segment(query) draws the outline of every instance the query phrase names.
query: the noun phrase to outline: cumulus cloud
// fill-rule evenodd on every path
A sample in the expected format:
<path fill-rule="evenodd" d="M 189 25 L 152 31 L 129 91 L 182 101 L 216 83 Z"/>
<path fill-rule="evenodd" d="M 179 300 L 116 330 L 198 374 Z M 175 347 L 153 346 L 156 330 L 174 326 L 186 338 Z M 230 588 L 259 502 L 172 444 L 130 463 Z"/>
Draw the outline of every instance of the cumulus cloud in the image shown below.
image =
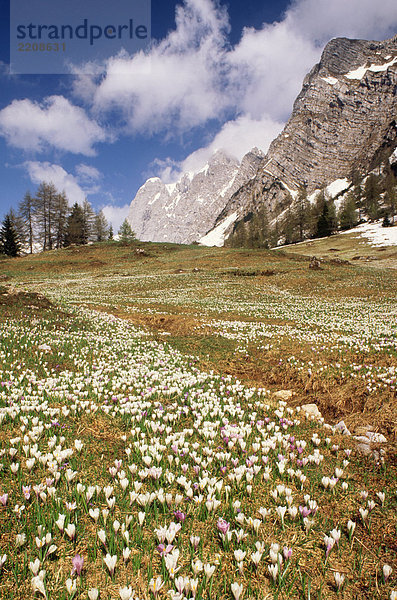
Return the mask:
<path fill-rule="evenodd" d="M 98 85 L 90 88 L 95 108 L 103 111 L 116 107 L 120 109 L 130 130 L 154 133 L 161 131 L 179 133 L 225 115 L 225 111 L 234 111 L 236 116 L 246 114 L 257 120 L 264 116 L 277 120 L 286 118 L 305 74 L 319 58 L 323 46 L 331 37 L 339 36 L 383 38 L 393 33 L 397 25 L 397 4 L 392 0 L 376 4 L 371 0 L 294 0 L 279 23 L 265 24 L 258 30 L 247 28 L 243 30 L 240 42 L 233 49 L 228 43 L 229 24 L 226 10 L 210 0 L 185 0 L 184 4 L 176 8 L 176 28 L 163 40 L 154 44 L 148 53 L 141 52 L 133 56 L 117 56 L 108 61 L 105 75 Z"/>
<path fill-rule="evenodd" d="M 0 111 L 0 135 L 4 136 L 10 145 L 26 150 L 42 151 L 50 147 L 60 150 L 89 156 L 96 154 L 92 145 L 106 139 L 105 132 L 96 122 L 90 119 L 82 108 L 74 105 L 63 96 L 50 96 L 40 104 L 27 99 L 21 100 L 15 100 L 9 105 Z"/>
<path fill-rule="evenodd" d="M 28 172 L 30 178 L 33 183 L 38 184 L 44 181 L 53 183 L 58 191 L 65 191 L 70 205 L 76 202 L 80 204 L 83 202 L 87 194 L 87 190 L 83 189 L 75 176 L 67 172 L 64 168 L 59 165 L 46 162 L 32 161 L 28 161 L 24 163 L 24 165 Z"/>
<path fill-rule="evenodd" d="M 229 25 L 226 10 L 216 5 L 210 0 L 188 0 L 185 5 L 176 7 L 176 29 L 170 32 L 164 40 L 154 43 L 149 53 L 140 52 L 132 57 L 124 56 L 114 57 L 108 61 L 105 76 L 96 89 L 94 95 L 94 107 L 101 111 L 117 107 L 121 110 L 130 130 L 154 133 L 166 130 L 183 131 L 204 123 L 210 119 L 221 115 L 230 104 L 230 100 L 224 92 L 226 76 L 222 68 Z"/>
<path fill-rule="evenodd" d="M 124 204 L 126 205 L 120 207 L 110 204 L 103 206 L 102 210 L 108 222 L 112 224 L 115 235 L 117 233 L 121 225 L 127 216 L 129 211 L 129 204 Z"/>

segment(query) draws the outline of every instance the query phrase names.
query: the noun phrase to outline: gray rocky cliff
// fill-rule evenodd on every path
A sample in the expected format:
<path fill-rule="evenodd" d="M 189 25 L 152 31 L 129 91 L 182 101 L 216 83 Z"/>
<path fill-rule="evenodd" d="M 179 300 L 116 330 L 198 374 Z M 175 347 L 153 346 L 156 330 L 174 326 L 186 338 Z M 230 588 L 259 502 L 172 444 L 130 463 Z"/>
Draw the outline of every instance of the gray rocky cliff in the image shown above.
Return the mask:
<path fill-rule="evenodd" d="M 264 156 L 258 149 L 252 149 L 240 162 L 223 151 L 216 152 L 205 166 L 198 173 L 185 173 L 175 184 L 165 184 L 158 178 L 149 178 L 138 191 L 131 204 L 128 219 L 138 238 L 144 241 L 153 241 L 185 243 L 195 242 L 214 226 L 217 217 L 223 209 L 231 196 L 255 175 Z"/>
<path fill-rule="evenodd" d="M 282 133 L 272 142 L 256 176 L 238 190 L 231 198 L 217 219 L 217 225 L 233 214 L 236 220 L 263 204 L 273 220 L 290 205 L 300 186 L 305 185 L 309 194 L 318 189 L 340 179 L 349 179 L 353 170 L 365 173 L 371 170 L 382 152 L 391 154 L 397 145 L 397 36 L 390 40 L 379 42 L 338 38 L 329 42 L 324 50 L 320 61 L 305 78 L 302 89 L 294 104 L 292 114 Z M 225 235 L 231 231 L 231 225 Z"/>

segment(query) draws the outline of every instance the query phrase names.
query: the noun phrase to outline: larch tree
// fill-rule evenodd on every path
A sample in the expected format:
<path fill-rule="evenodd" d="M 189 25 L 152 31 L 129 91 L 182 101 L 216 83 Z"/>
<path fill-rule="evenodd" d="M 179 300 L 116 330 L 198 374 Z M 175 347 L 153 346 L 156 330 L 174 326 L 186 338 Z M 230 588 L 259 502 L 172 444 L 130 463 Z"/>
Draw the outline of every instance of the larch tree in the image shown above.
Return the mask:
<path fill-rule="evenodd" d="M 53 183 L 42 182 L 39 186 L 34 202 L 35 211 L 34 211 L 37 224 L 39 237 L 42 242 L 42 250 L 50 250 L 53 248 L 54 236 L 54 223 L 55 217 L 54 213 L 56 205 L 56 198 L 58 193 Z"/>
<path fill-rule="evenodd" d="M 123 242 L 130 242 L 135 240 L 136 238 L 135 234 L 132 229 L 131 226 L 127 220 L 128 219 L 125 219 L 120 227 L 119 231 L 118 232 L 119 240 Z"/>
<path fill-rule="evenodd" d="M 93 227 L 93 232 L 95 241 L 100 242 L 107 240 L 109 235 L 109 225 L 104 214 L 102 210 L 101 210 L 95 215 Z"/>
<path fill-rule="evenodd" d="M 34 234 L 34 200 L 30 193 L 31 192 L 26 192 L 23 200 L 19 204 L 18 213 L 24 224 L 26 235 L 26 243 L 29 249 L 30 254 L 34 253 L 33 252 Z"/>

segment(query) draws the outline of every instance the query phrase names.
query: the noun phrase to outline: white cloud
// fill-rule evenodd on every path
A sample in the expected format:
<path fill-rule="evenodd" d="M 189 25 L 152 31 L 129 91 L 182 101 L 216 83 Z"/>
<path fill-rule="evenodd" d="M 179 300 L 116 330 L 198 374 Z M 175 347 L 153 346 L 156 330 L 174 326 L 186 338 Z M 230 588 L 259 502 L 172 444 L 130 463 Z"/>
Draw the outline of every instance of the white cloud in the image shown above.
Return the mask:
<path fill-rule="evenodd" d="M 108 204 L 101 208 L 108 222 L 112 224 L 114 233 L 116 235 L 122 223 L 127 217 L 129 211 L 130 205 L 126 204 L 120 207 Z"/>
<path fill-rule="evenodd" d="M 344 37 L 381 40 L 393 37 L 396 33 L 397 21 L 397 3 L 393 0 L 382 0 L 382 2 L 375 2 L 373 0 L 317 0 L 294 0 L 286 15 L 286 23 L 289 28 L 300 31 L 303 37 L 315 41 L 322 46 L 333 37 Z"/>
<path fill-rule="evenodd" d="M 274 120 L 285 121 L 291 112 L 292 104 L 301 87 L 304 76 L 320 57 L 320 50 L 314 46 L 311 40 L 303 38 L 300 33 L 283 22 L 265 26 L 260 31 L 250 28 L 245 29 L 240 43 L 229 53 L 228 59 L 231 67 L 230 76 L 231 86 L 236 89 L 239 100 L 239 110 L 244 114 L 248 114 L 255 119 L 261 119 L 265 115 Z"/>
<path fill-rule="evenodd" d="M 77 175 L 81 181 L 91 182 L 96 181 L 102 178 L 102 174 L 99 170 L 92 166 L 82 163 L 77 165 L 75 169 Z"/>
<path fill-rule="evenodd" d="M 130 131 L 145 130 L 150 133 L 164 130 L 167 136 L 187 131 L 194 125 L 203 125 L 212 118 L 222 120 L 227 109 L 237 116 L 223 123 L 222 128 L 209 145 L 196 151 L 179 163 L 170 158 L 152 163 L 153 169 L 165 182 L 175 181 L 183 171 L 200 169 L 216 149 L 223 148 L 239 158 L 254 145 L 265 151 L 270 142 L 280 131 L 291 112 L 293 102 L 300 90 L 305 75 L 320 58 L 323 47 L 332 37 L 345 36 L 355 38 L 382 39 L 392 36 L 397 27 L 397 2 L 390 0 L 376 4 L 369 0 L 294 0 L 281 21 L 263 25 L 261 29 L 244 28 L 239 44 L 232 48 L 227 45 L 227 19 L 214 2 L 198 0 L 186 0 L 183 7 L 179 7 L 176 28 L 146 56 L 142 54 L 109 63 L 107 73 L 94 95 L 96 107 L 103 110 L 115 105 L 122 109 Z M 199 17 L 205 6 L 205 17 L 210 23 L 200 45 L 194 44 L 201 26 Z M 150 62 L 152 70 L 149 76 L 142 73 L 142 66 Z M 127 69 L 123 77 L 116 77 L 117 68 Z"/>
<path fill-rule="evenodd" d="M 230 106 L 230 100 L 224 92 L 225 76 L 222 72 L 222 65 L 228 27 L 227 14 L 225 10 L 215 6 L 211 0 L 188 0 L 183 7 L 179 5 L 176 10 L 176 28 L 162 41 L 155 43 L 148 54 L 141 52 L 132 57 L 120 56 L 108 60 L 106 75 L 96 89 L 94 96 L 94 107 L 101 111 L 117 107 L 121 110 L 130 130 L 154 133 L 165 129 L 183 131 L 202 124 L 211 119 L 222 114 L 226 107 Z"/>
<path fill-rule="evenodd" d="M 97 142 L 106 140 L 105 133 L 99 125 L 88 117 L 83 109 L 73 105 L 64 96 L 50 96 L 41 104 L 33 102 L 29 99 L 15 100 L 9 105 L 0 111 L 0 134 L 4 136 L 10 145 L 26 150 L 43 151 L 50 146 L 59 150 L 88 155 L 95 155 L 93 145 Z"/>
<path fill-rule="evenodd" d="M 87 190 L 84 190 L 77 181 L 76 177 L 69 173 L 62 166 L 46 162 L 28 161 L 23 164 L 27 169 L 31 181 L 36 184 L 43 182 L 53 183 L 58 191 L 65 191 L 70 205 L 74 204 L 76 201 L 80 204 L 83 202 L 87 194 Z"/>

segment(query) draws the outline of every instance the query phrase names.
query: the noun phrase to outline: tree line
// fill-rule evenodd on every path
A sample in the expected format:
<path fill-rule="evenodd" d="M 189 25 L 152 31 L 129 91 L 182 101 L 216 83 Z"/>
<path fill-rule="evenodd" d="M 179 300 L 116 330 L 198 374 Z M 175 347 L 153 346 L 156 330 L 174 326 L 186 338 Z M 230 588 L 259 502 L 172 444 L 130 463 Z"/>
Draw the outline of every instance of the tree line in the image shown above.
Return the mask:
<path fill-rule="evenodd" d="M 319 190 L 313 202 L 309 201 L 306 188 L 302 185 L 295 199 L 290 197 L 289 208 L 277 218 L 271 221 L 264 206 L 260 206 L 256 212 L 251 212 L 235 224 L 233 232 L 226 241 L 226 245 L 232 247 L 262 247 L 267 248 L 279 245 L 280 239 L 284 245 L 300 242 L 312 238 L 326 237 L 340 230 L 348 230 L 362 222 L 365 215 L 371 222 L 382 218 L 384 227 L 395 225 L 397 209 L 397 181 L 395 173 L 389 162 L 385 161 L 378 173 L 372 172 L 364 179 L 354 170 L 351 175 L 352 183 L 337 211 L 334 200 L 326 194 L 325 189 Z"/>
<path fill-rule="evenodd" d="M 70 208 L 66 192 L 59 192 L 52 183 L 41 182 L 34 197 L 27 191 L 16 212 L 12 208 L 4 218 L 0 232 L 0 252 L 9 256 L 16 256 L 23 250 L 31 254 L 36 250 L 44 251 L 93 242 L 101 242 L 114 239 L 112 226 L 108 223 L 102 210 L 96 212 L 86 198 L 81 205 L 74 203 Z M 126 219 L 119 230 L 119 238 L 123 241 L 131 241 L 135 236 L 129 224 Z"/>

